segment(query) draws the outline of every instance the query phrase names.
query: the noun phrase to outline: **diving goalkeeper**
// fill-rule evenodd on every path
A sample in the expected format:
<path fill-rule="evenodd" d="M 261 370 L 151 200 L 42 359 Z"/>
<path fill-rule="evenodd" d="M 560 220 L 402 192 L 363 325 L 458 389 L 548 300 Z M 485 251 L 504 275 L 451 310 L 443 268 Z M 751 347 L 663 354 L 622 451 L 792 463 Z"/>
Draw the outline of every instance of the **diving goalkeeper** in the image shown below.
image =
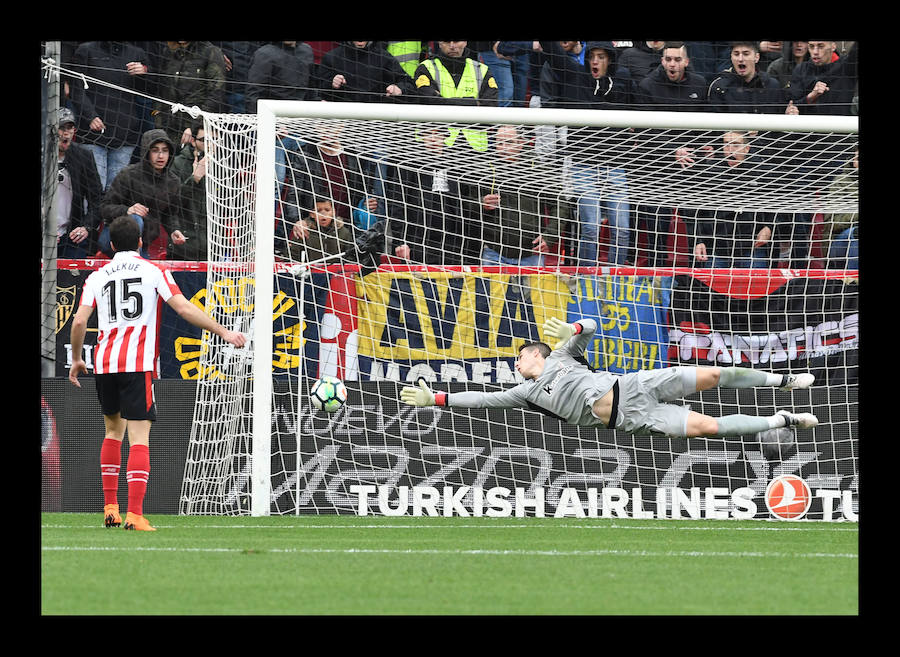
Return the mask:
<path fill-rule="evenodd" d="M 781 410 L 769 417 L 735 414 L 716 418 L 692 411 L 686 406 L 667 403 L 691 394 L 716 387 L 741 388 L 768 386 L 790 389 L 807 388 L 815 381 L 812 373 L 778 374 L 739 367 L 708 367 L 680 366 L 654 370 L 645 370 L 621 375 L 589 369 L 584 353 L 598 326 L 593 319 L 583 318 L 571 324 L 552 317 L 544 325 L 545 335 L 557 341 L 553 350 L 543 342 L 527 343 L 520 348 L 515 368 L 527 380 L 507 390 L 489 393 L 470 391 L 456 393 L 432 392 L 423 380 L 417 387 L 403 387 L 400 400 L 412 406 L 438 406 L 472 408 L 527 408 L 575 425 L 604 427 L 637 434 L 653 432 L 675 437 L 710 437 L 752 434 L 783 427 L 812 428 L 819 422 L 811 413 L 797 413 Z"/>

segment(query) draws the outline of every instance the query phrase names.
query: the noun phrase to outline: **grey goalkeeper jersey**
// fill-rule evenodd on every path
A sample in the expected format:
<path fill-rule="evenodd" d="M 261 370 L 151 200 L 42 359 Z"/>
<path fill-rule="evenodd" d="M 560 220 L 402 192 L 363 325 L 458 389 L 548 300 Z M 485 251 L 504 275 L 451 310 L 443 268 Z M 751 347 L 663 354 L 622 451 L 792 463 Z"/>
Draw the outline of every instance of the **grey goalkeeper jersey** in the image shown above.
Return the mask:
<path fill-rule="evenodd" d="M 448 407 L 485 408 L 529 408 L 560 419 L 572 424 L 586 426 L 606 426 L 591 413 L 592 402 L 612 389 L 620 376 L 604 371 L 593 372 L 589 369 L 584 353 L 597 328 L 595 320 L 585 318 L 578 321 L 583 330 L 578 334 L 573 336 L 561 347 L 552 351 L 545 361 L 545 366 L 540 376 L 504 391 L 485 393 L 470 391 L 448 394 L 446 402 Z"/>

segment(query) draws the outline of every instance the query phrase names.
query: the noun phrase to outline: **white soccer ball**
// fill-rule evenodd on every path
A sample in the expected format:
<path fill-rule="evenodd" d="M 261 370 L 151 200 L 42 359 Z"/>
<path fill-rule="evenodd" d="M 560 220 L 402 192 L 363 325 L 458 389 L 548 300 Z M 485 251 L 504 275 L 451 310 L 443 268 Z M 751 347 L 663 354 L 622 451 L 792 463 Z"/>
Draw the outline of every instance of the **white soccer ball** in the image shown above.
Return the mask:
<path fill-rule="evenodd" d="M 335 377 L 326 375 L 318 379 L 313 385 L 310 391 L 310 398 L 313 405 L 316 409 L 323 410 L 329 413 L 333 413 L 340 409 L 345 403 L 347 399 L 347 391 L 343 382 L 339 379 Z"/>

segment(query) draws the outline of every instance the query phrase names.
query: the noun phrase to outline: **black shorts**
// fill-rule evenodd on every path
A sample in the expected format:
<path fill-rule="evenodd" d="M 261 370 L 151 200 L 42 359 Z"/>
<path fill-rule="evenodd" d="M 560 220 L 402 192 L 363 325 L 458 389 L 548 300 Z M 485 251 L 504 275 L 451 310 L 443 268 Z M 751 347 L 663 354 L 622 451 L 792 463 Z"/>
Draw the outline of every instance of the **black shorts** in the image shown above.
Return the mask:
<path fill-rule="evenodd" d="M 109 416 L 120 414 L 122 418 L 132 420 L 144 420 L 155 421 L 157 415 L 153 387 L 153 377 L 152 372 L 136 372 L 132 373 L 122 373 L 100 374 L 95 376 L 95 384 L 103 415 Z"/>

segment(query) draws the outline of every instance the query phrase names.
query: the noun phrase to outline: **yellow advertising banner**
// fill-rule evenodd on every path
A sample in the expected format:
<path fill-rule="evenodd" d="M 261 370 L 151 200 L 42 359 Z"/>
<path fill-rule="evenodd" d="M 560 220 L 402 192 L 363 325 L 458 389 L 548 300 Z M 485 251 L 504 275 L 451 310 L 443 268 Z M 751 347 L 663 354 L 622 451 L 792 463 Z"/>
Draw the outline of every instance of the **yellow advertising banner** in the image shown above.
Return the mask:
<path fill-rule="evenodd" d="M 472 273 L 415 272 L 411 273 L 373 273 L 363 278 L 358 284 L 358 353 L 360 357 L 391 361 L 500 358 L 517 356 L 518 348 L 525 342 L 543 339 L 541 327 L 549 316 L 566 317 L 570 294 L 563 278 L 555 274 L 523 275 Z"/>

